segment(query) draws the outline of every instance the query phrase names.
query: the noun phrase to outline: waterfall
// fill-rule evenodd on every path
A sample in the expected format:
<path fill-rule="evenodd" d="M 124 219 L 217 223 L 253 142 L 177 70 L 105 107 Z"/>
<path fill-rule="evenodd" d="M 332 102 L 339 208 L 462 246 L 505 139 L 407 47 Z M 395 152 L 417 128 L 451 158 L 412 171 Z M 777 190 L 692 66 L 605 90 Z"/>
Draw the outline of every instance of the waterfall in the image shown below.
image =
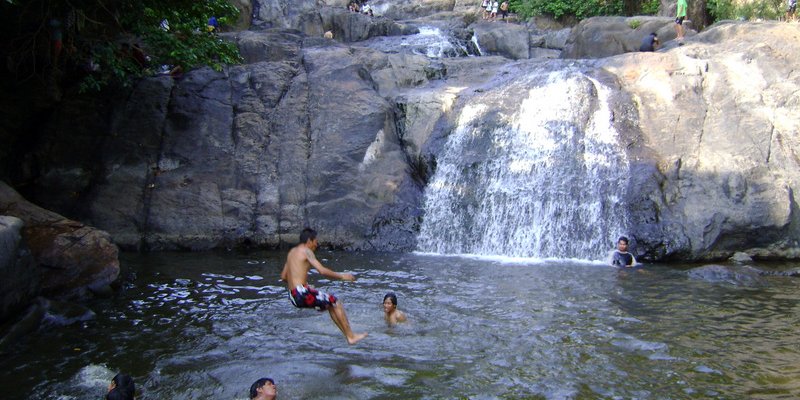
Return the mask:
<path fill-rule="evenodd" d="M 461 57 L 470 55 L 470 51 L 466 45 L 455 38 L 446 31 L 434 26 L 419 26 L 417 34 L 402 36 L 380 36 L 363 41 L 360 45 L 368 47 L 388 53 L 397 53 L 399 49 L 410 53 L 422 55 L 432 59 L 451 57 Z"/>
<path fill-rule="evenodd" d="M 418 241 L 418 251 L 445 254 L 497 255 L 515 257 L 601 259 L 627 226 L 626 207 L 623 200 L 629 166 L 624 150 L 618 144 L 609 106 L 610 90 L 597 81 L 580 73 L 563 71 L 532 73 L 472 99 L 461 111 L 456 129 L 449 137 L 437 160 L 437 168 L 425 192 L 424 209 L 425 213 Z"/>
<path fill-rule="evenodd" d="M 478 54 L 476 55 L 483 55 L 483 51 L 480 47 L 477 35 L 477 33 L 474 33 L 470 39 L 472 43 L 473 43 Z"/>

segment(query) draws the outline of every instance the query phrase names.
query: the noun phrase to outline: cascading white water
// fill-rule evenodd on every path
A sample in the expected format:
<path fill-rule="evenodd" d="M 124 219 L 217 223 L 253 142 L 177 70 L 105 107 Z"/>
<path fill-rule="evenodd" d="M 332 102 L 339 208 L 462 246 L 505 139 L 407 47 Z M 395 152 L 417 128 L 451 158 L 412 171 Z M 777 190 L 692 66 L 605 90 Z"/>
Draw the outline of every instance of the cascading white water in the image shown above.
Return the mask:
<path fill-rule="evenodd" d="M 497 255 L 518 257 L 600 259 L 626 227 L 626 207 L 623 201 L 629 167 L 625 153 L 618 144 L 609 107 L 609 90 L 597 81 L 577 72 L 558 71 L 531 74 L 475 99 L 461 111 L 457 128 L 449 137 L 437 161 L 437 168 L 425 194 L 425 214 L 418 239 L 418 251 L 445 254 Z"/>
<path fill-rule="evenodd" d="M 470 39 L 471 41 L 474 45 L 477 50 L 478 54 L 476 55 L 483 55 L 483 51 L 480 46 L 479 43 L 478 38 L 478 34 L 476 33 L 474 33 Z"/>
<path fill-rule="evenodd" d="M 469 50 L 465 46 L 455 39 L 447 32 L 432 26 L 421 26 L 418 33 L 412 35 L 400 36 L 380 36 L 362 42 L 362 45 L 375 49 L 389 53 L 393 53 L 405 51 L 411 53 L 423 55 L 429 58 L 440 58 L 465 56 L 469 54 Z"/>

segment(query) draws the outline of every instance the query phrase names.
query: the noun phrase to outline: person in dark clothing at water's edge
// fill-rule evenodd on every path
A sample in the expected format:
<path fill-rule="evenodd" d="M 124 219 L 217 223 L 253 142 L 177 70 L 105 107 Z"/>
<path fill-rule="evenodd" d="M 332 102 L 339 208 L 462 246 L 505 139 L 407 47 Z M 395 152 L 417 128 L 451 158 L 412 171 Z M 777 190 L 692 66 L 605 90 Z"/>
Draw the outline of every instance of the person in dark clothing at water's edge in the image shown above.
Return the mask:
<path fill-rule="evenodd" d="M 652 52 L 656 50 L 660 47 L 660 42 L 656 33 L 653 32 L 643 38 L 640 46 L 639 51 L 644 52 Z"/>
<path fill-rule="evenodd" d="M 629 268 L 637 266 L 637 262 L 632 254 L 628 252 L 629 239 L 622 235 L 618 240 L 617 245 L 617 249 L 610 252 L 608 260 L 608 264 L 622 268 Z"/>

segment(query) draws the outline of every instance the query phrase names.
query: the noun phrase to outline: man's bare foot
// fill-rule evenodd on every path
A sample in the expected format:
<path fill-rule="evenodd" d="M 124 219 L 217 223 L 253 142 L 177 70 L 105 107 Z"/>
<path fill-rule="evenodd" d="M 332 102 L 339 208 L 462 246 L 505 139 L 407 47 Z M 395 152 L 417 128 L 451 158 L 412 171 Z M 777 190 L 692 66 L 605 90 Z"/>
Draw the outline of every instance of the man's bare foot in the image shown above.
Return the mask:
<path fill-rule="evenodd" d="M 353 336 L 352 337 L 348 337 L 347 340 L 350 345 L 352 345 L 363 339 L 368 336 L 368 333 L 361 333 L 359 334 L 353 334 Z"/>

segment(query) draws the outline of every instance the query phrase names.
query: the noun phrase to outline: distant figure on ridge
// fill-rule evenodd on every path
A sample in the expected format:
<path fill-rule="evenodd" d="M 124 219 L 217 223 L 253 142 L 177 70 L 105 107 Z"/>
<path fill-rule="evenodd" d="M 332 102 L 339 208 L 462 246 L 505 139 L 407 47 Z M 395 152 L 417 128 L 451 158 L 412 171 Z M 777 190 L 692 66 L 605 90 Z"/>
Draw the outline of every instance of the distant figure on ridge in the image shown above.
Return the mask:
<path fill-rule="evenodd" d="M 787 2 L 786 19 L 787 22 L 793 21 L 795 19 L 795 15 L 797 6 L 797 0 L 788 0 Z"/>
<path fill-rule="evenodd" d="M 300 243 L 289 251 L 285 265 L 281 274 L 281 279 L 287 282 L 290 299 L 294 306 L 300 308 L 314 308 L 319 311 L 328 310 L 331 318 L 345 336 L 349 344 L 354 344 L 367 336 L 367 333 L 353 333 L 348 320 L 343 306 L 334 295 L 319 291 L 307 284 L 307 275 L 312 267 L 325 277 L 349 281 L 356 281 L 355 277 L 349 273 L 341 274 L 325 267 L 316 258 L 314 252 L 318 247 L 317 232 L 309 228 L 305 228 L 300 235 Z"/>
<path fill-rule="evenodd" d="M 249 399 L 254 400 L 275 400 L 277 393 L 277 389 L 273 379 L 269 378 L 260 378 L 251 385 L 249 393 Z"/>
<path fill-rule="evenodd" d="M 684 34 L 684 30 L 683 23 L 686 18 L 687 14 L 687 9 L 688 5 L 686 0 L 677 0 L 677 6 L 675 24 L 675 28 L 677 36 L 676 38 L 679 45 L 683 45 Z"/>
<path fill-rule="evenodd" d="M 504 0 L 500 5 L 500 9 L 501 17 L 505 22 L 509 22 L 506 19 L 508 15 L 509 5 L 509 4 L 508 0 Z"/>
<path fill-rule="evenodd" d="M 643 38 L 639 51 L 644 52 L 652 52 L 658 49 L 660 45 L 660 42 L 656 33 L 653 32 Z"/>
<path fill-rule="evenodd" d="M 401 311 L 397 310 L 397 297 L 394 293 L 390 292 L 384 296 L 383 305 L 385 315 L 384 316 L 386 321 L 390 326 L 398 323 L 399 322 L 405 322 L 407 319 L 406 315 Z"/>
<path fill-rule="evenodd" d="M 612 250 L 609 255 L 608 262 L 611 265 L 623 268 L 629 268 L 633 267 L 637 265 L 636 261 L 633 255 L 628 252 L 628 245 L 629 241 L 627 237 L 621 236 L 618 240 L 617 246 L 617 250 Z"/>

